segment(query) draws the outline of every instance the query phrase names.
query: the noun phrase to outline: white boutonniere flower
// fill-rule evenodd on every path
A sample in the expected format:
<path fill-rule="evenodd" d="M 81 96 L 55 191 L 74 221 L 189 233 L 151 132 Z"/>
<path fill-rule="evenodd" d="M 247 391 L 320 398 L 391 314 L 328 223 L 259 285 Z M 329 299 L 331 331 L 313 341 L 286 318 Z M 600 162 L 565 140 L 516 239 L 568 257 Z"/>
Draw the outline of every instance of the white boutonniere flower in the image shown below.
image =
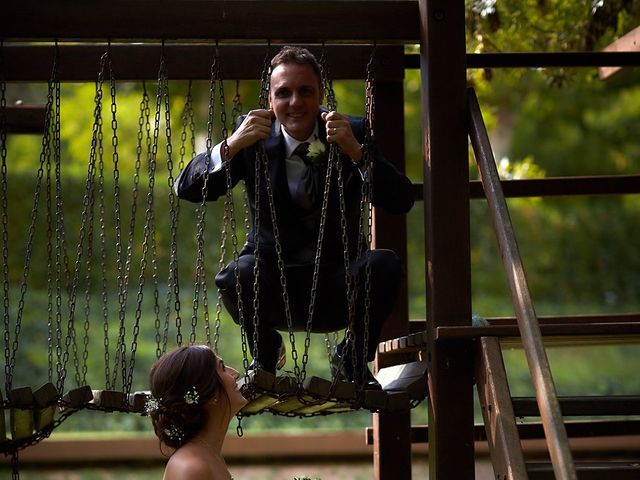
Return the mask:
<path fill-rule="evenodd" d="M 326 161 L 326 154 L 327 148 L 325 144 L 321 140 L 317 138 L 311 142 L 310 142 L 308 151 L 307 156 L 316 167 Z"/>

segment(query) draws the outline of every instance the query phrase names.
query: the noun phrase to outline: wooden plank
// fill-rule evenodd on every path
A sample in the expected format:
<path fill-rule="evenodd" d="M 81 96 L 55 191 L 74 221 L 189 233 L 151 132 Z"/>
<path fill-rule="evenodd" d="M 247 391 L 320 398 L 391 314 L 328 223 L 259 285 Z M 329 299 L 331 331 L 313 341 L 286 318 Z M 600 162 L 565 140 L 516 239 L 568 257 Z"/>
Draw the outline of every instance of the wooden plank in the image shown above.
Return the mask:
<path fill-rule="evenodd" d="M 614 478 L 617 480 L 637 480 L 640 476 L 640 464 L 636 461 L 631 462 L 611 461 L 606 461 L 592 462 L 577 462 L 576 467 L 580 480 L 601 480 L 605 478 Z M 535 462 L 527 465 L 530 480 L 555 480 L 555 476 L 550 464 L 546 463 Z"/>
<path fill-rule="evenodd" d="M 510 392 L 499 341 L 494 338 L 484 338 L 479 339 L 476 366 L 476 382 L 494 473 L 497 478 L 508 480 L 524 480 L 528 478 L 511 400 Z"/>
<path fill-rule="evenodd" d="M 7 106 L 5 110 L 5 124 L 6 132 L 12 134 L 43 134 L 44 130 L 46 111 L 45 105 L 32 105 L 16 104 Z"/>
<path fill-rule="evenodd" d="M 637 56 L 640 56 L 640 26 L 639 26 L 616 40 L 605 48 L 605 52 L 639 52 Z M 619 64 L 614 66 L 604 66 L 599 69 L 599 76 L 601 80 L 605 80 L 620 71 L 621 67 Z"/>
<path fill-rule="evenodd" d="M 337 381 L 334 383 L 330 380 L 325 379 L 315 376 L 313 376 L 306 379 L 303 383 L 303 389 L 315 396 L 320 398 L 324 397 L 328 398 L 332 398 L 345 401 L 354 401 L 356 398 L 356 386 L 353 382 Z"/>
<path fill-rule="evenodd" d="M 285 376 L 277 377 L 270 373 L 263 370 L 251 371 L 248 379 L 250 383 L 245 385 L 246 378 L 241 376 L 237 383 L 243 392 L 249 392 L 249 403 L 242 409 L 242 413 L 247 415 L 259 413 L 273 406 L 284 397 L 290 396 L 295 394 L 297 390 L 297 382 L 291 377 Z"/>
<path fill-rule="evenodd" d="M 623 323 L 614 323 L 556 324 L 540 325 L 540 333 L 546 337 L 573 337 L 583 344 L 582 337 L 592 336 L 603 337 L 600 342 L 636 342 L 640 341 L 640 322 L 625 322 Z M 493 325 L 484 327 L 438 327 L 436 337 L 440 341 L 446 341 L 468 339 L 488 336 L 497 337 L 520 337 L 519 328 L 515 325 Z M 545 338 L 545 344 L 552 345 L 552 341 Z"/>
<path fill-rule="evenodd" d="M 640 415 L 640 396 L 632 395 L 620 395 L 616 396 L 564 396 L 558 397 L 560 404 L 561 410 L 564 416 L 603 416 L 620 415 L 625 416 Z M 537 416 L 541 415 L 535 398 L 529 397 L 513 397 L 512 402 L 515 413 L 517 417 Z"/>
<path fill-rule="evenodd" d="M 9 2 L 3 6 L 3 18 L 12 20 L 3 22 L 3 39 L 77 39 L 81 38 L 104 39 L 146 39 L 150 38 L 185 39 L 243 39 L 247 40 L 286 39 L 290 42 L 320 41 L 326 39 L 334 41 L 356 40 L 407 41 L 415 42 L 418 36 L 417 6 L 415 1 L 399 0 L 381 0 L 373 2 L 351 1 L 323 1 L 301 2 L 262 0 L 212 1 L 184 0 L 180 2 L 141 0 L 134 2 L 123 0 L 96 0 L 89 3 L 71 3 L 61 0 L 42 2 L 35 0 L 27 0 L 20 2 Z M 301 19 L 314 19 L 304 22 L 304 28 L 291 28 L 300 24 Z"/>
<path fill-rule="evenodd" d="M 500 180 L 505 198 L 520 198 L 589 195 L 606 195 L 635 194 L 640 193 L 640 175 L 625 175 L 578 176 L 568 177 L 553 177 L 530 179 Z M 469 194 L 472 199 L 484 199 L 485 195 L 481 182 L 473 179 L 469 184 Z M 423 185 L 419 183 L 414 183 L 414 193 L 417 200 L 423 200 Z"/>
<path fill-rule="evenodd" d="M 10 411 L 10 418 L 11 434 L 14 441 L 19 440 L 23 440 L 29 437 L 33 434 L 34 426 L 34 416 L 33 412 L 34 404 L 34 400 L 33 393 L 30 387 L 21 387 L 11 390 L 8 394 L 8 399 L 11 406 Z"/>
<path fill-rule="evenodd" d="M 93 390 L 93 402 L 96 406 L 107 411 L 126 411 L 128 406 L 128 399 L 124 392 L 112 390 Z"/>
<path fill-rule="evenodd" d="M 427 358 L 429 362 L 429 418 L 430 432 L 429 477 L 436 479 L 472 479 L 475 474 L 473 440 L 473 355 L 470 347 L 435 342 L 435 328 L 440 326 L 469 324 L 471 316 L 471 283 L 470 260 L 468 143 L 466 112 L 467 96 L 465 25 L 464 1 L 451 2 L 419 0 L 421 50 L 420 54 L 422 99 L 424 170 L 424 222 L 426 250 L 424 272 L 426 283 L 426 298 L 429 335 Z"/>
<path fill-rule="evenodd" d="M 257 414 L 262 412 L 273 405 L 278 401 L 278 397 L 266 394 L 258 394 L 249 400 L 249 403 L 242 408 L 241 413 L 245 415 Z"/>
<path fill-rule="evenodd" d="M 35 409 L 34 416 L 34 421 L 35 429 L 39 431 L 49 428 L 53 425 L 58 396 L 59 396 L 55 386 L 49 382 L 43 385 L 34 392 L 33 391 Z"/>
<path fill-rule="evenodd" d="M 606 437 L 640 437 L 640 421 L 636 420 L 584 420 L 582 421 L 567 421 L 565 424 L 569 438 L 599 438 L 599 447 L 603 450 L 607 450 Z M 523 440 L 536 440 L 545 438 L 544 429 L 542 423 L 538 422 L 517 423 L 518 433 L 519 437 Z M 413 443 L 427 443 L 429 437 L 428 433 L 429 427 L 426 425 L 413 425 L 411 435 Z M 474 441 L 487 441 L 487 433 L 484 425 L 474 425 Z"/>
<path fill-rule="evenodd" d="M 388 405 L 388 395 L 386 391 L 380 390 L 364 390 L 361 395 L 362 395 L 362 407 L 369 410 L 373 411 L 377 411 L 386 410 Z"/>
<path fill-rule="evenodd" d="M 498 68 L 533 68 L 556 67 L 607 67 L 636 66 L 640 65 L 640 54 L 632 51 L 633 47 L 626 51 L 582 52 L 514 52 L 492 53 L 467 53 L 467 69 Z M 415 54 L 405 55 L 405 67 L 409 69 L 419 69 L 419 55 Z"/>
<path fill-rule="evenodd" d="M 64 404 L 63 409 L 68 408 L 76 409 L 84 406 L 89 403 L 93 400 L 93 391 L 90 386 L 86 385 L 70 390 L 64 395 L 62 399 L 62 403 Z"/>
<path fill-rule="evenodd" d="M 536 179 L 502 180 L 500 182 L 504 192 L 504 196 L 510 198 L 563 196 L 586 195 L 611 195 L 640 193 L 640 175 L 603 175 L 598 176 L 551 177 Z M 484 191 L 480 181 L 472 181 L 469 186 L 471 198 L 485 198 Z"/>
<path fill-rule="evenodd" d="M 150 391 L 138 391 L 129 394 L 128 399 L 128 403 L 130 411 L 137 413 L 146 413 L 145 410 L 146 404 L 151 395 Z"/>
<path fill-rule="evenodd" d="M 51 75 L 54 52 L 54 45 L 5 44 L 3 49 L 5 81 L 48 81 Z M 141 44 L 111 44 L 111 52 L 115 79 L 119 81 L 147 79 L 157 79 L 162 49 L 162 44 L 157 42 Z M 209 81 L 211 75 L 211 66 L 215 50 L 215 43 L 167 43 L 164 47 L 164 56 L 170 80 L 189 79 Z M 107 44 L 62 44 L 58 46 L 58 78 L 62 81 L 96 81 L 98 74 L 100 58 L 107 50 Z M 264 58 L 268 51 L 268 45 L 220 44 L 219 49 L 221 70 L 225 79 L 255 80 L 260 78 Z M 327 45 L 325 49 L 332 79 L 364 79 L 372 47 L 368 45 Z M 376 50 L 377 61 L 385 67 L 376 70 L 376 77 L 379 82 L 396 80 L 401 83 L 404 75 L 401 46 L 379 46 Z M 307 46 L 319 59 L 323 48 L 316 44 Z M 277 52 L 278 46 L 271 46 L 272 55 Z"/>

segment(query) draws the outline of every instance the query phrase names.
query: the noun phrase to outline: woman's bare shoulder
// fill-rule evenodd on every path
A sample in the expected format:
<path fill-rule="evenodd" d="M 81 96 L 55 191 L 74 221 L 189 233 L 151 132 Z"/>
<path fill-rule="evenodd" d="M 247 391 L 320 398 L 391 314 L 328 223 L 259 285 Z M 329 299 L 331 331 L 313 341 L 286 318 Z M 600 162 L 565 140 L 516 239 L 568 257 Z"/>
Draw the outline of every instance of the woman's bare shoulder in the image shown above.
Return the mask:
<path fill-rule="evenodd" d="M 181 448 L 174 453 L 170 458 L 166 466 L 163 480 L 181 480 L 185 479 L 196 480 L 213 480 L 214 478 L 210 463 L 203 457 L 187 448 Z"/>

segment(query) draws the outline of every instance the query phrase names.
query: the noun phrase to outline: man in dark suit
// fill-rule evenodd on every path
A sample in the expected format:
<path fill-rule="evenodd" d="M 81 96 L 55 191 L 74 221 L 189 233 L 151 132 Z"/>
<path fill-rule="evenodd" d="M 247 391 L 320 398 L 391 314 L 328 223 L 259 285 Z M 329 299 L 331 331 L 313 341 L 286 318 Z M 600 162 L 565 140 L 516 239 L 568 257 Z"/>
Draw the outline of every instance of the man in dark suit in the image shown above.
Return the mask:
<path fill-rule="evenodd" d="M 374 358 L 383 323 L 393 308 L 402 276 L 402 265 L 393 251 L 379 249 L 363 255 L 362 231 L 359 225 L 361 188 L 367 173 L 364 163 L 363 145 L 365 133 L 364 121 L 321 108 L 323 93 L 321 71 L 316 59 L 308 50 L 297 47 L 285 47 L 273 58 L 269 95 L 270 109 L 253 110 L 240 120 L 239 126 L 224 144 L 216 145 L 209 160 L 205 153 L 196 156 L 175 181 L 179 197 L 192 201 L 201 201 L 203 183 L 208 167 L 207 200 L 215 200 L 226 193 L 226 164 L 230 168 L 231 182 L 245 181 L 254 221 L 258 213 L 259 225 L 253 227 L 237 263 L 232 261 L 215 277 L 226 307 L 236 323 L 244 326 L 253 358 L 251 368 L 259 367 L 272 372 L 283 365 L 284 345 L 278 330 L 287 330 L 287 315 L 294 330 L 305 330 L 308 326 L 311 298 L 315 296 L 310 325 L 313 332 L 335 331 L 351 325 L 354 342 L 343 340 L 337 347 L 332 363 L 335 374 L 341 379 L 361 383 L 367 388 L 380 388 L 366 365 Z M 410 181 L 375 150 L 371 156 L 373 181 L 372 204 L 398 214 L 408 213 L 414 202 Z M 331 176 L 323 239 L 315 291 L 311 294 L 330 143 L 337 144 L 340 153 L 338 161 L 342 164 L 343 209 L 340 200 L 337 175 Z M 259 184 L 259 208 L 256 212 L 255 164 L 261 143 L 266 153 L 277 229 L 273 226 L 266 178 L 262 177 Z M 357 295 L 350 316 L 344 257 Z M 258 315 L 254 318 L 254 287 L 258 289 Z M 278 245 L 284 267 L 278 265 Z M 346 227 L 341 226 L 342 210 L 346 219 Z M 256 259 L 259 282 L 255 283 Z M 369 298 L 370 306 L 365 309 L 365 298 Z"/>

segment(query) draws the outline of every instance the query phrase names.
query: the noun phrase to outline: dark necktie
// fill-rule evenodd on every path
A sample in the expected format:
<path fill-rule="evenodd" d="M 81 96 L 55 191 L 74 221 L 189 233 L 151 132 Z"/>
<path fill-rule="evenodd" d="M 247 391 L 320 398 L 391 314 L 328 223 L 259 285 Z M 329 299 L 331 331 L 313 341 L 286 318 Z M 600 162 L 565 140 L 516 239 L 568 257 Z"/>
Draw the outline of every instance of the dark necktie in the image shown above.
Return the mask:
<path fill-rule="evenodd" d="M 308 156 L 309 147 L 309 143 L 303 142 L 296 148 L 292 154 L 292 158 L 298 158 L 304 163 L 305 167 L 299 181 L 296 191 L 295 199 L 300 206 L 305 209 L 310 210 L 317 207 L 322 196 L 322 189 L 321 185 L 322 177 L 321 173 Z"/>

